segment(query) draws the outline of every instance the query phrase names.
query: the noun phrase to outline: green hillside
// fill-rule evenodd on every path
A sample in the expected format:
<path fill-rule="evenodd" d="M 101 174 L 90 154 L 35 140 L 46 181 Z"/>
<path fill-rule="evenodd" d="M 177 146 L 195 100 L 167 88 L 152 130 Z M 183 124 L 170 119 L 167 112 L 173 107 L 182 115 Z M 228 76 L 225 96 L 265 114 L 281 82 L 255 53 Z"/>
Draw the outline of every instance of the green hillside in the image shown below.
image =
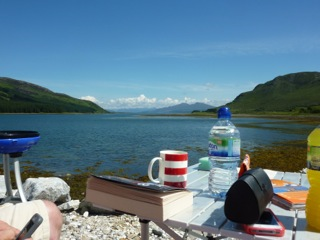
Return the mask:
<path fill-rule="evenodd" d="M 0 113 L 106 113 L 107 111 L 92 102 L 84 100 L 77 99 L 64 94 L 55 93 L 47 89 L 31 83 L 4 77 L 0 77 Z"/>
<path fill-rule="evenodd" d="M 227 104 L 231 109 L 233 113 L 261 113 L 280 112 L 303 113 L 320 113 L 320 72 L 300 72 L 277 77 L 274 79 L 263 84 L 259 84 L 251 91 L 239 94 L 232 102 Z M 209 110 L 214 112 L 214 109 Z"/>

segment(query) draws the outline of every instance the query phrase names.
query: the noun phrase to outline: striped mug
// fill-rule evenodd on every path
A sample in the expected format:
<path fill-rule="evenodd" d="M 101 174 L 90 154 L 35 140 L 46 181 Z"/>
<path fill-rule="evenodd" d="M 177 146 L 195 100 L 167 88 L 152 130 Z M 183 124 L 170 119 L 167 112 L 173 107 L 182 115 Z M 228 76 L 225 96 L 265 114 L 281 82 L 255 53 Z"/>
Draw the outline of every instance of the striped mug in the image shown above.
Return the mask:
<path fill-rule="evenodd" d="M 151 160 L 148 167 L 148 176 L 151 181 L 160 184 L 169 186 L 182 188 L 186 188 L 187 182 L 187 177 L 188 157 L 188 153 L 183 151 L 169 150 L 160 151 L 160 157 L 156 157 Z M 159 161 L 159 169 L 158 178 L 154 180 L 152 172 L 153 166 L 156 161 Z"/>

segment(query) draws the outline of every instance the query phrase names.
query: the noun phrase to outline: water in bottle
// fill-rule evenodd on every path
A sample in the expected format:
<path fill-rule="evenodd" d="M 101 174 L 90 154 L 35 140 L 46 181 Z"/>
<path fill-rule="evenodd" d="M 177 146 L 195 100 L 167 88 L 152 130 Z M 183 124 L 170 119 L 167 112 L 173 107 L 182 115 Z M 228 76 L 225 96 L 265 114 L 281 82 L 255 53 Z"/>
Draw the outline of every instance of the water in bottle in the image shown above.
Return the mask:
<path fill-rule="evenodd" d="M 320 231 L 320 203 L 319 199 L 320 193 L 320 125 L 312 131 L 308 137 L 307 161 L 307 168 L 308 166 L 307 174 L 310 185 L 310 187 L 306 203 L 306 216 L 308 225 Z"/>
<path fill-rule="evenodd" d="M 211 171 L 210 169 L 208 184 L 209 182 L 209 190 L 214 198 L 221 199 L 225 199 L 226 194 L 230 187 L 238 178 L 237 167 L 240 161 L 240 135 L 239 131 L 231 121 L 231 113 L 228 107 L 223 107 L 218 110 L 218 120 L 212 128 L 209 133 L 209 146 L 208 151 L 209 161 L 211 165 Z"/>

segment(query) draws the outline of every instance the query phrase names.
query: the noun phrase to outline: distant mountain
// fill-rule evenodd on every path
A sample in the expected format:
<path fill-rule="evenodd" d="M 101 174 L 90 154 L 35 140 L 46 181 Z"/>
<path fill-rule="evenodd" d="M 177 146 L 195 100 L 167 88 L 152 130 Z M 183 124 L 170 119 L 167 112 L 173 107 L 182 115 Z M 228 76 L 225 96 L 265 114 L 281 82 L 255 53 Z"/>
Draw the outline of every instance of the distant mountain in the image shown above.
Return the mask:
<path fill-rule="evenodd" d="M 119 109 L 114 109 L 110 110 L 111 112 L 124 113 L 142 113 L 152 111 L 158 109 L 156 108 L 117 108 Z"/>
<path fill-rule="evenodd" d="M 190 113 L 194 111 L 203 111 L 213 107 L 213 106 L 207 104 L 201 103 L 188 104 L 186 103 L 182 103 L 180 104 L 168 107 L 160 108 L 158 108 L 154 110 L 150 110 L 144 113 L 155 114 L 185 114 Z"/>
<path fill-rule="evenodd" d="M 320 113 L 320 72 L 299 72 L 276 77 L 272 80 L 265 83 L 257 85 L 252 91 L 246 92 L 239 95 L 231 102 L 226 105 L 229 106 L 233 113 L 250 113 L 273 112 L 285 112 L 308 113 Z M 209 111 L 214 111 L 214 109 L 210 109 Z"/>
<path fill-rule="evenodd" d="M 142 114 L 186 114 L 190 113 L 194 111 L 203 111 L 213 107 L 213 106 L 207 104 L 201 103 L 190 104 L 184 103 L 168 107 L 160 108 L 129 108 L 115 109 L 112 111 L 117 112 L 137 113 Z"/>
<path fill-rule="evenodd" d="M 71 97 L 67 95 L 59 93 L 55 93 L 47 89 L 37 85 L 23 81 L 13 79 L 4 77 L 0 77 L 0 113 L 107 113 L 107 111 L 92 102 Z"/>

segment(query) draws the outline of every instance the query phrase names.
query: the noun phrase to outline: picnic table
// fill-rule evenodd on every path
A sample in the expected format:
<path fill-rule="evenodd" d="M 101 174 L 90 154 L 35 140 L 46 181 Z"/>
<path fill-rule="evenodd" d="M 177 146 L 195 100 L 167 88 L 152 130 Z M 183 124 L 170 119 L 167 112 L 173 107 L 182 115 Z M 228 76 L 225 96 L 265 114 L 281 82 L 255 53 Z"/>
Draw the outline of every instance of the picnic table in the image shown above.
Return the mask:
<path fill-rule="evenodd" d="M 189 234 L 200 238 L 205 239 L 209 236 L 227 237 L 239 239 L 299 239 L 320 239 L 320 232 L 311 231 L 307 224 L 304 210 L 296 211 L 298 210 L 290 211 L 286 210 L 270 203 L 267 207 L 271 208 L 285 227 L 285 235 L 282 237 L 274 237 L 253 235 L 247 234 L 244 230 L 242 225 L 230 221 L 225 217 L 224 210 L 224 201 L 216 201 L 208 194 L 208 176 L 209 172 L 198 170 L 198 164 L 188 167 L 188 182 L 187 186 L 188 190 L 192 191 L 194 197 L 192 206 L 162 222 L 158 222 L 151 219 L 140 219 L 141 227 L 141 239 L 145 240 L 149 238 L 149 229 L 148 224 L 151 220 L 172 237 L 175 239 L 186 239 Z M 270 179 L 281 179 L 305 186 L 309 186 L 306 174 L 301 173 L 285 172 L 276 171 L 264 169 Z M 184 236 L 181 236 L 176 233 L 175 228 L 185 232 Z M 139 212 L 135 213 L 139 218 Z"/>

